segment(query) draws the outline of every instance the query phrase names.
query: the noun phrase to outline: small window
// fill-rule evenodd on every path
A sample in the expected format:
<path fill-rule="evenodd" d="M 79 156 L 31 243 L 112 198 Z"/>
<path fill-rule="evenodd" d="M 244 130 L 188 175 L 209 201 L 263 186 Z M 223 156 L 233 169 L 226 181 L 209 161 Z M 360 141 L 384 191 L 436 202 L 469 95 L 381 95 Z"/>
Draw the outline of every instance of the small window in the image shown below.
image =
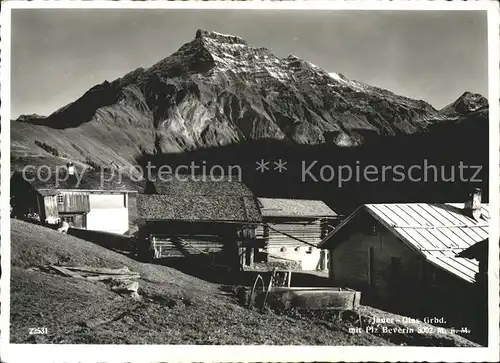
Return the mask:
<path fill-rule="evenodd" d="M 57 197 L 57 204 L 64 204 L 64 195 L 60 194 L 58 194 Z"/>
<path fill-rule="evenodd" d="M 369 236 L 377 236 L 378 232 L 378 229 L 376 224 L 367 223 L 363 229 L 364 229 L 364 233 Z"/>
<path fill-rule="evenodd" d="M 74 223 L 74 216 L 66 216 L 61 218 L 63 219 L 62 220 L 68 223 Z"/>

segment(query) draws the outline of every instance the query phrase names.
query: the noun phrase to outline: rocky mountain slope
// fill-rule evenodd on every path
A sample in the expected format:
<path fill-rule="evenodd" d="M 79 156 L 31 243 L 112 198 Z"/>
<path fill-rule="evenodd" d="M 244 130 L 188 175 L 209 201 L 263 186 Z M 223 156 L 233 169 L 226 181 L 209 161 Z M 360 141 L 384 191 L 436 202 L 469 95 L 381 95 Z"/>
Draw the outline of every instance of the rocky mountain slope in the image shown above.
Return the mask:
<path fill-rule="evenodd" d="M 50 154 L 56 158 L 65 158 L 96 165 L 113 163 L 119 166 L 131 165 L 140 153 L 178 152 L 237 143 L 247 140 L 271 139 L 300 144 L 319 144 L 330 143 L 341 146 L 354 146 L 362 144 L 367 137 L 413 134 L 426 131 L 434 122 L 455 118 L 463 107 L 455 102 L 440 112 L 426 102 L 396 95 L 392 92 L 351 80 L 340 74 L 329 73 L 312 64 L 293 55 L 283 58 L 277 57 L 267 49 L 251 47 L 240 37 L 198 30 L 193 41 L 182 46 L 178 51 L 147 69 L 139 68 L 112 82 L 107 81 L 90 89 L 82 97 L 45 117 L 36 115 L 22 116 L 11 124 L 13 153 L 21 164 L 28 159 Z M 478 101 L 473 97 L 466 97 L 468 107 L 484 106 L 484 99 Z"/>
<path fill-rule="evenodd" d="M 475 94 L 470 92 L 466 92 L 459 97 L 456 101 L 444 107 L 444 108 L 439 111 L 443 115 L 456 118 L 470 115 L 475 113 L 487 111 L 488 109 L 488 100 L 480 94 Z"/>

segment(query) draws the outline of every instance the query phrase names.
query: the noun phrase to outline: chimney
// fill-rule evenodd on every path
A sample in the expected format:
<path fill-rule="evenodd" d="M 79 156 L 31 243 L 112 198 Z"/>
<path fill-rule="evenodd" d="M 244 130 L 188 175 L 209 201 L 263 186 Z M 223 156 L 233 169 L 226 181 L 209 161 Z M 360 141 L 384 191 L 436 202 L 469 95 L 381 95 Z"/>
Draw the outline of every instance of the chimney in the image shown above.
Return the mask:
<path fill-rule="evenodd" d="M 479 188 L 474 188 L 473 192 L 469 195 L 469 197 L 464 206 L 464 207 L 463 211 L 465 215 L 477 220 L 481 217 L 481 200 L 482 190 Z"/>
<path fill-rule="evenodd" d="M 68 176 L 69 175 L 71 176 L 75 174 L 75 168 L 72 162 L 71 162 L 67 163 Z"/>

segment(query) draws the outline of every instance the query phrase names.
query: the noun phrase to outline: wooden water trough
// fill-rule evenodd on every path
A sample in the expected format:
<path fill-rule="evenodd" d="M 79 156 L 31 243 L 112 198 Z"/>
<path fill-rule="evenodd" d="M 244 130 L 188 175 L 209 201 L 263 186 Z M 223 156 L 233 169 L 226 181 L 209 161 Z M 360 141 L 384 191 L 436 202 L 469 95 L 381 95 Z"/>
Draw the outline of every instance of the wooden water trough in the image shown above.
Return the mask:
<path fill-rule="evenodd" d="M 266 290 L 262 276 L 258 275 L 253 285 L 248 301 L 249 306 L 258 306 L 263 308 L 267 305 L 272 308 L 283 310 L 293 309 L 320 310 L 357 310 L 360 305 L 361 292 L 346 288 L 340 287 L 294 287 L 290 286 L 291 276 L 292 271 L 280 271 L 274 270 Z M 257 290 L 258 286 L 260 281 L 261 290 Z"/>
<path fill-rule="evenodd" d="M 343 288 L 329 287 L 274 287 L 268 294 L 266 303 L 270 306 L 281 309 L 292 309 L 290 308 L 313 310 L 355 310 L 359 307 L 360 303 L 361 292 Z"/>

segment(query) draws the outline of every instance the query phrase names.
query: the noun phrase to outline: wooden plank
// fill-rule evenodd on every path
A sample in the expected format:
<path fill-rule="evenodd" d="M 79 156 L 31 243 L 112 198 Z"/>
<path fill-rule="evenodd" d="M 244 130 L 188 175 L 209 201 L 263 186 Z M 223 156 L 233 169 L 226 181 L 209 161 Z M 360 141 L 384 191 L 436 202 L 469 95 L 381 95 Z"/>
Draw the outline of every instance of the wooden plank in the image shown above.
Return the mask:
<path fill-rule="evenodd" d="M 89 206 L 89 198 L 88 194 L 80 192 L 62 192 L 63 198 L 63 203 L 58 205 L 58 209 L 60 213 L 77 213 L 88 212 L 90 211 Z"/>
<path fill-rule="evenodd" d="M 83 277 L 89 280 L 95 281 L 108 280 L 119 280 L 136 279 L 141 278 L 139 274 L 110 275 L 106 275 L 102 274 L 104 275 L 99 275 L 85 276 Z"/>
<path fill-rule="evenodd" d="M 238 249 L 239 263 L 241 267 L 245 265 L 245 248 L 243 247 L 238 247 Z"/>
<path fill-rule="evenodd" d="M 179 236 L 173 237 L 165 235 L 158 235 L 153 235 L 155 249 L 160 252 L 161 257 L 186 257 L 190 255 L 196 255 L 213 253 L 217 253 L 223 251 L 225 244 L 221 241 L 219 237 L 208 240 L 205 239 L 206 236 L 189 236 L 183 237 Z M 175 237 L 176 241 L 172 241 Z"/>
<path fill-rule="evenodd" d="M 254 266 L 254 259 L 255 261 L 254 250 L 256 249 L 249 247 L 251 248 L 247 248 L 247 253 L 249 253 L 249 266 L 252 267 Z"/>
<path fill-rule="evenodd" d="M 83 278 L 96 281 L 114 279 L 118 280 L 131 279 L 135 279 L 140 278 L 139 273 L 130 272 L 127 267 L 127 270 L 121 269 L 92 268 L 86 267 L 68 267 L 64 266 L 50 265 L 51 268 L 55 270 L 68 277 Z M 109 270 L 112 273 L 104 273 Z M 80 271 L 80 273 L 73 271 L 72 270 Z M 117 271 L 121 270 L 121 272 Z"/>
<path fill-rule="evenodd" d="M 284 257 L 280 255 L 275 254 L 267 252 L 267 255 L 272 258 L 281 260 L 286 261 L 296 262 L 296 260 L 294 259 Z"/>
<path fill-rule="evenodd" d="M 51 268 L 61 273 L 66 276 L 80 278 L 84 278 L 80 274 L 73 272 L 62 266 L 50 265 Z"/>
<path fill-rule="evenodd" d="M 268 225 L 269 229 L 274 230 L 274 231 L 282 234 L 290 238 L 311 246 L 315 247 L 317 246 L 313 244 L 296 237 L 293 236 L 285 232 L 277 230 L 269 226 Z"/>
<path fill-rule="evenodd" d="M 64 266 L 64 268 L 73 271 L 79 271 L 97 274 L 119 275 L 128 274 L 132 273 L 133 274 L 126 266 L 118 269 L 104 268 L 91 267 L 83 266 L 79 267 L 73 266 Z"/>

